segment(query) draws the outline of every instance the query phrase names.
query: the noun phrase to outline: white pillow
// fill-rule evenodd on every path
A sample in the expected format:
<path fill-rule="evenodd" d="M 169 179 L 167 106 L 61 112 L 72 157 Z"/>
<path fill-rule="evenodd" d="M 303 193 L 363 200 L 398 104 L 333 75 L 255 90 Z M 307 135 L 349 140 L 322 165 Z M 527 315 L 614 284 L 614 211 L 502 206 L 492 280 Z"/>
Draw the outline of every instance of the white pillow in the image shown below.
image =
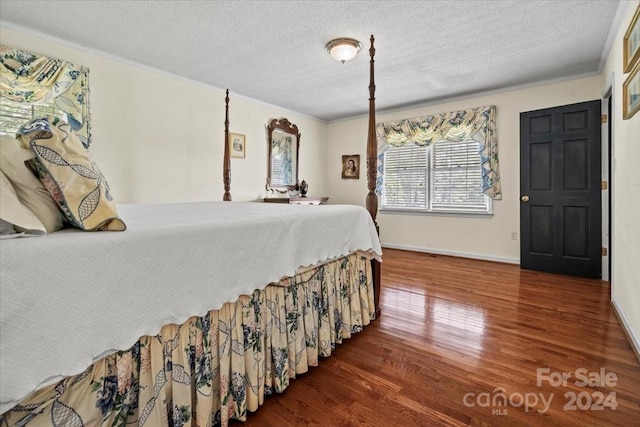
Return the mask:
<path fill-rule="evenodd" d="M 3 221 L 0 228 L 0 235 L 5 239 L 8 234 L 11 238 L 22 234 L 35 236 L 46 234 L 46 228 L 32 212 L 20 202 L 13 187 L 3 172 L 0 171 L 0 220 Z M 8 228 L 7 223 L 13 226 Z"/>
<path fill-rule="evenodd" d="M 35 155 L 31 150 L 24 148 L 18 140 L 3 134 L 0 138 L 0 169 L 10 181 L 20 202 L 32 212 L 41 222 L 49 233 L 60 230 L 63 226 L 64 216 L 48 191 L 40 181 L 24 164 L 25 160 L 33 159 Z"/>
<path fill-rule="evenodd" d="M 0 218 L 0 239 L 3 236 L 16 233 L 16 230 L 14 229 L 14 225 Z"/>

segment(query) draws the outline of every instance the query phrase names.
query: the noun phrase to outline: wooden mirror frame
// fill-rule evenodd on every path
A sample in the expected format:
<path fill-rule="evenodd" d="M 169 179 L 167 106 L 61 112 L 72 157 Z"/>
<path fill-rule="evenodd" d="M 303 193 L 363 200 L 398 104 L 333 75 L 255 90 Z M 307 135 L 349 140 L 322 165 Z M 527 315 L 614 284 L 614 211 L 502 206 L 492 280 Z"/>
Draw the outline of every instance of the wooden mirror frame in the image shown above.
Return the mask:
<path fill-rule="evenodd" d="M 266 187 L 267 190 L 273 190 L 284 193 L 285 192 L 295 190 L 298 185 L 298 171 L 299 157 L 300 135 L 298 127 L 290 122 L 285 118 L 279 119 L 272 119 L 267 126 L 268 132 L 268 171 Z M 295 150 L 295 164 L 292 164 L 292 179 L 295 181 L 290 185 L 279 184 L 273 185 L 272 182 L 272 163 L 273 141 L 273 134 L 277 131 L 290 135 L 296 139 Z"/>

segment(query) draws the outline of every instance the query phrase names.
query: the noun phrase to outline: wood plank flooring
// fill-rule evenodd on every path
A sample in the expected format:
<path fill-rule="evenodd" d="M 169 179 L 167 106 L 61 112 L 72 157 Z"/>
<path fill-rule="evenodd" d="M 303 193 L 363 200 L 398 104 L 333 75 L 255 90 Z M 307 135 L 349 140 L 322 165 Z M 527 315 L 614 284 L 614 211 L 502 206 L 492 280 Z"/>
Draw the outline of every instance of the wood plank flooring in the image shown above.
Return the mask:
<path fill-rule="evenodd" d="M 267 397 L 263 406 L 244 423 L 232 422 L 233 426 L 465 426 L 534 426 L 640 426 L 640 365 L 610 304 L 610 288 L 607 282 L 521 270 L 515 265 L 385 249 L 382 267 L 381 317 L 359 334 L 338 347 L 331 357 L 320 360 L 319 366 L 294 380 L 284 394 Z M 592 385 L 581 385 L 587 378 Z M 563 384 L 560 377 L 570 375 Z"/>

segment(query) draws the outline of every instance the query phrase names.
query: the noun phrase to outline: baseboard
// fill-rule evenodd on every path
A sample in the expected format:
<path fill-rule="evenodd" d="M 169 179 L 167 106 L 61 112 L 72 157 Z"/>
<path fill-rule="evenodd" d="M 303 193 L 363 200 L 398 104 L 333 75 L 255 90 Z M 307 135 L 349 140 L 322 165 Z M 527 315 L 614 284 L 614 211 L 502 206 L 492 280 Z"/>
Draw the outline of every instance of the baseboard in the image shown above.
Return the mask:
<path fill-rule="evenodd" d="M 417 247 L 413 246 L 382 243 L 383 248 L 406 250 L 411 251 L 428 253 L 474 259 L 515 264 L 519 264 L 520 260 L 517 258 L 512 258 L 500 257 L 482 254 L 470 253 L 429 248 Z"/>
<path fill-rule="evenodd" d="M 611 302 L 614 311 L 626 335 L 635 354 L 640 362 L 640 342 L 633 332 L 628 321 L 619 307 L 615 300 L 612 297 Z"/>

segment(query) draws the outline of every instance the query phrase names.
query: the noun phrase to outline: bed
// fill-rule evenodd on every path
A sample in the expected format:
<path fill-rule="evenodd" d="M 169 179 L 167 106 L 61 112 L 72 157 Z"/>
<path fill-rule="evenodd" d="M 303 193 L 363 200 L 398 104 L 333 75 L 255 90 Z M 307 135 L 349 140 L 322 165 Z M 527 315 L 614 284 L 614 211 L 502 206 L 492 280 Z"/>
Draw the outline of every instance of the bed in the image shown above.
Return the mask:
<path fill-rule="evenodd" d="M 371 36 L 370 120 L 367 150 L 368 184 L 367 207 L 340 205 L 284 205 L 231 201 L 229 152 L 226 142 L 223 173 L 224 201 L 151 205 L 117 205 L 127 232 L 92 233 L 70 228 L 36 238 L 3 240 L 0 246 L 1 307 L 0 342 L 0 425 L 126 425 L 227 425 L 229 419 L 245 420 L 248 412 L 257 410 L 268 394 L 284 392 L 291 379 L 317 365 L 320 357 L 329 357 L 337 344 L 360 331 L 379 315 L 379 289 L 381 250 L 376 221 L 375 164 L 374 40 Z M 228 98 L 226 94 L 225 141 L 228 134 Z"/>

